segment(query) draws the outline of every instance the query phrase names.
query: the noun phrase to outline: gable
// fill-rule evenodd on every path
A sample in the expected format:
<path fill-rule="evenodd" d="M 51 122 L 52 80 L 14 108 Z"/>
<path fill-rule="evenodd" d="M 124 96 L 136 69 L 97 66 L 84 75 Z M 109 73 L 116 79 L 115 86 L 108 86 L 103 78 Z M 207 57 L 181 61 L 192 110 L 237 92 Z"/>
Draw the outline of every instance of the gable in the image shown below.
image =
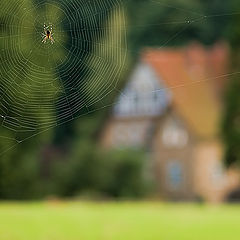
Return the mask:
<path fill-rule="evenodd" d="M 149 64 L 141 62 L 136 67 L 129 81 L 118 98 L 117 102 L 114 107 L 114 117 L 133 117 L 154 116 L 158 116 L 162 114 L 170 103 L 171 96 L 169 91 L 166 88 L 155 72 Z"/>

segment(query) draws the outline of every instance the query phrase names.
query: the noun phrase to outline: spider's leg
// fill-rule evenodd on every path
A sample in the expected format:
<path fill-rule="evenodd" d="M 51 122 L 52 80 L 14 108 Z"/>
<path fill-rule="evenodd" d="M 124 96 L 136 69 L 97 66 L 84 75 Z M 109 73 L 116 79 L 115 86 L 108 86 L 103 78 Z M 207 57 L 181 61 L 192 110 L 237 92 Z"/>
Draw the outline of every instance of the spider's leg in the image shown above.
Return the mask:
<path fill-rule="evenodd" d="M 54 44 L 55 41 L 53 37 L 51 36 L 52 41 Z"/>
<path fill-rule="evenodd" d="M 43 37 L 45 38 L 41 41 L 44 43 L 46 43 L 46 38 L 48 37 Z"/>
<path fill-rule="evenodd" d="M 50 39 L 52 44 L 55 42 L 53 38 L 51 36 Z"/>

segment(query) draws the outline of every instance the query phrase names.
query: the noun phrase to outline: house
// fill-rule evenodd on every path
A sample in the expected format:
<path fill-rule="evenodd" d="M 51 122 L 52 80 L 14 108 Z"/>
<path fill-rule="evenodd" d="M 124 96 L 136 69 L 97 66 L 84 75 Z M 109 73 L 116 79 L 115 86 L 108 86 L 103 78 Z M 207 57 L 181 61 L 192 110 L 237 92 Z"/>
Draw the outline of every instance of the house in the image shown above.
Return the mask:
<path fill-rule="evenodd" d="M 218 43 L 209 49 L 197 43 L 193 43 L 184 48 L 145 49 L 142 53 L 141 57 L 112 110 L 112 115 L 108 120 L 102 132 L 101 141 L 106 148 L 141 147 L 147 151 L 153 164 L 153 171 L 157 183 L 159 194 L 166 199 L 183 200 L 203 199 L 212 202 L 223 201 L 230 192 L 238 186 L 239 180 L 237 171 L 223 168 L 223 155 L 224 149 L 220 135 L 220 127 L 222 111 L 222 97 L 226 80 L 226 75 L 228 67 L 228 47 L 223 43 Z"/>

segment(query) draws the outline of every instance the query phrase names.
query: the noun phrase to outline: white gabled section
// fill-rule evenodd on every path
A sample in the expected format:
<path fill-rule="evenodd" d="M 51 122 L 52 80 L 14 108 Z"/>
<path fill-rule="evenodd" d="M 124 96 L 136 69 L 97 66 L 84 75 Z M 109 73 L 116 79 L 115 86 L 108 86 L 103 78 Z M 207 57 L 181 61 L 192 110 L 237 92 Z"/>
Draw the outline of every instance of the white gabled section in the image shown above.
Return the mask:
<path fill-rule="evenodd" d="M 161 115 L 169 104 L 170 100 L 170 93 L 168 89 L 164 86 L 161 80 L 155 73 L 151 66 L 142 62 L 137 65 L 129 81 L 124 89 L 120 95 L 114 107 L 114 116 L 119 117 L 131 117 L 152 116 L 156 116 Z"/>

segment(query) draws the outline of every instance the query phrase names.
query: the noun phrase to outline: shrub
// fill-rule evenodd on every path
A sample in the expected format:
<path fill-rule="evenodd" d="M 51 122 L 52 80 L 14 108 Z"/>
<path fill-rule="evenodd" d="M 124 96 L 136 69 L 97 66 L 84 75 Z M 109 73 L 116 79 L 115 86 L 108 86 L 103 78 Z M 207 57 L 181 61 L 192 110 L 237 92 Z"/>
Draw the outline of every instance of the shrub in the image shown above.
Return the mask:
<path fill-rule="evenodd" d="M 115 150 L 107 152 L 100 149 L 90 142 L 91 143 L 80 144 L 77 151 L 73 154 L 74 156 L 70 159 L 64 159 L 66 160 L 54 164 L 52 174 L 53 187 L 56 194 L 63 197 L 69 196 L 80 195 L 87 193 L 92 193 L 96 196 L 113 197 L 117 198 L 142 197 L 146 192 L 148 188 L 147 181 L 144 176 L 145 164 L 145 158 L 143 152 L 139 150 Z"/>

